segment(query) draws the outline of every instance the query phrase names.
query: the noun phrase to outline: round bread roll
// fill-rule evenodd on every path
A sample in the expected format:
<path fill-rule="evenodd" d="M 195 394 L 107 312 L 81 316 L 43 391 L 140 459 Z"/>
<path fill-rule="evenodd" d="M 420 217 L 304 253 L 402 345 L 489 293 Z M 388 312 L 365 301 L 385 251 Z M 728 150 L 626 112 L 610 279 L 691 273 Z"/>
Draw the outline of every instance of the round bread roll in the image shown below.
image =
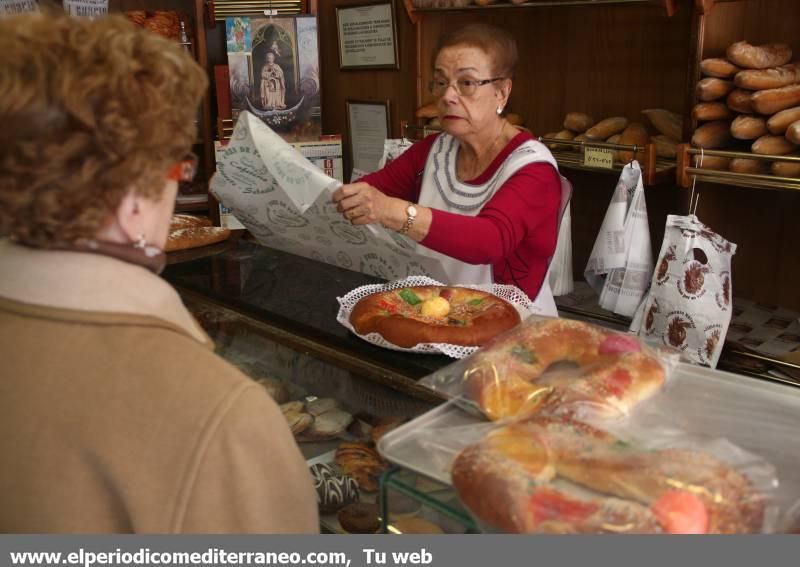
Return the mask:
<path fill-rule="evenodd" d="M 766 120 L 762 117 L 756 116 L 740 115 L 735 118 L 731 125 L 731 133 L 733 137 L 742 140 L 754 140 L 768 133 Z"/>
<path fill-rule="evenodd" d="M 768 172 L 767 162 L 761 160 L 742 158 L 735 158 L 730 161 L 729 167 L 730 171 L 738 173 L 753 174 L 763 174 Z"/>
<path fill-rule="evenodd" d="M 675 158 L 677 155 L 677 148 L 678 144 L 674 141 L 666 136 L 662 135 L 652 136 L 651 139 L 655 146 L 657 156 L 667 158 Z"/>
<path fill-rule="evenodd" d="M 760 136 L 752 145 L 751 150 L 753 153 L 765 155 L 785 155 L 790 153 L 796 149 L 796 145 L 783 136 L 769 135 Z"/>
<path fill-rule="evenodd" d="M 566 115 L 564 122 L 564 128 L 572 131 L 576 133 L 583 133 L 595 124 L 594 118 L 585 113 L 577 112 L 571 112 Z"/>
<path fill-rule="evenodd" d="M 703 122 L 705 121 L 726 120 L 730 119 L 732 115 L 731 111 L 725 103 L 719 102 L 701 102 L 696 105 L 693 110 L 692 115 L 695 120 Z"/>
<path fill-rule="evenodd" d="M 729 143 L 731 136 L 729 123 L 724 121 L 715 121 L 704 124 L 696 129 L 692 137 L 692 145 L 705 149 L 716 149 L 724 147 Z"/>
<path fill-rule="evenodd" d="M 359 502 L 355 502 L 344 507 L 337 512 L 337 518 L 342 528 L 349 533 L 364 534 L 372 534 L 377 532 L 380 527 L 377 505 Z"/>
<path fill-rule="evenodd" d="M 735 89 L 727 96 L 726 103 L 729 108 L 735 112 L 746 114 L 753 114 L 755 111 L 752 100 L 753 92 L 741 89 Z"/>
<path fill-rule="evenodd" d="M 558 132 L 554 133 L 545 134 L 544 138 L 567 140 L 572 140 L 575 138 L 575 134 L 571 130 L 565 129 Z M 550 148 L 553 150 L 570 150 L 574 149 L 573 147 L 568 145 L 550 143 Z"/>
<path fill-rule="evenodd" d="M 705 156 L 695 155 L 693 161 L 694 167 L 704 169 L 721 171 L 725 171 L 729 170 L 730 158 L 718 156 Z"/>
<path fill-rule="evenodd" d="M 731 81 L 715 78 L 704 78 L 699 81 L 697 85 L 697 96 L 702 101 L 713 101 L 725 97 L 734 89 L 734 85 Z"/>
<path fill-rule="evenodd" d="M 767 126 L 770 132 L 775 135 L 784 134 L 789 126 L 800 119 L 800 106 L 795 107 L 783 110 L 770 117 L 767 122 Z"/>
<path fill-rule="evenodd" d="M 772 163 L 771 168 L 772 174 L 779 177 L 796 178 L 800 178 L 800 163 L 794 162 L 776 161 Z M 793 155 L 793 157 L 800 157 L 800 155 Z"/>
<path fill-rule="evenodd" d="M 800 144 L 800 120 L 798 120 L 789 125 L 785 134 L 786 139 L 790 142 L 794 144 Z"/>
<path fill-rule="evenodd" d="M 722 58 L 710 58 L 702 60 L 700 65 L 701 71 L 706 76 L 726 79 L 732 77 L 740 71 L 739 67 Z"/>

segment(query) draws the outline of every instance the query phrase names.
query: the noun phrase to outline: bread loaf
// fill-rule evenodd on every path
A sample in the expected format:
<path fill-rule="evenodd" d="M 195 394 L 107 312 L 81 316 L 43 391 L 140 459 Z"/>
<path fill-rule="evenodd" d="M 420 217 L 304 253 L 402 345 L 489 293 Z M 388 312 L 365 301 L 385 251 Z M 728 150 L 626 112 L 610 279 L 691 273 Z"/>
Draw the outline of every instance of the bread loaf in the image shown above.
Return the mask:
<path fill-rule="evenodd" d="M 769 69 L 757 70 L 747 70 L 739 72 L 735 77 L 734 81 L 736 86 L 741 88 L 753 90 L 764 90 L 778 88 L 794 84 L 800 83 L 800 63 L 792 63 L 783 66 Z"/>
<path fill-rule="evenodd" d="M 720 78 L 729 78 L 734 76 L 735 74 L 741 70 L 735 65 L 723 58 L 709 58 L 701 61 L 700 66 L 701 71 L 705 76 Z"/>
<path fill-rule="evenodd" d="M 715 149 L 724 147 L 729 143 L 731 136 L 729 123 L 724 121 L 715 121 L 704 124 L 696 129 L 692 138 L 692 144 L 697 147 L 705 149 Z"/>
<path fill-rule="evenodd" d="M 788 109 L 783 110 L 770 117 L 767 122 L 767 126 L 770 133 L 778 135 L 785 133 L 790 124 L 800 119 L 800 106 L 796 106 Z"/>
<path fill-rule="evenodd" d="M 729 170 L 730 158 L 718 156 L 705 156 L 695 155 L 693 161 L 694 167 L 699 168 L 713 170 L 725 171 Z"/>
<path fill-rule="evenodd" d="M 800 178 L 800 163 L 796 162 L 790 162 L 774 161 L 771 167 L 772 174 L 779 177 Z M 800 157 L 800 155 L 797 155 L 793 157 Z"/>
<path fill-rule="evenodd" d="M 566 115 L 564 122 L 564 128 L 577 133 L 583 133 L 595 124 L 594 118 L 587 114 L 578 112 L 571 112 Z"/>
<path fill-rule="evenodd" d="M 731 133 L 734 138 L 745 140 L 754 140 L 766 134 L 767 130 L 766 120 L 762 117 L 745 115 L 740 115 L 735 118 L 731 125 Z"/>
<path fill-rule="evenodd" d="M 759 91 L 755 92 L 752 97 L 753 107 L 759 114 L 771 115 L 788 108 L 800 105 L 800 85 L 791 85 L 791 86 Z"/>
<path fill-rule="evenodd" d="M 605 143 L 616 144 L 620 144 L 620 141 L 622 134 L 620 133 L 612 136 L 607 139 Z M 613 158 L 615 162 L 619 162 L 623 160 L 622 159 L 618 150 L 615 150 Z"/>
<path fill-rule="evenodd" d="M 190 215 L 188 214 L 174 214 L 170 222 L 170 231 L 186 228 L 208 226 L 212 226 L 212 222 L 209 218 Z"/>
<path fill-rule="evenodd" d="M 679 114 L 663 109 L 647 109 L 642 111 L 656 130 L 661 134 L 668 137 L 676 142 L 681 140 L 683 135 L 682 129 L 684 124 L 682 118 Z"/>
<path fill-rule="evenodd" d="M 703 121 L 726 120 L 731 118 L 732 114 L 730 110 L 726 104 L 721 102 L 702 102 L 695 105 L 692 114 L 693 118 L 698 121 Z"/>
<path fill-rule="evenodd" d="M 555 133 L 545 134 L 545 138 L 565 140 L 572 140 L 575 138 L 575 134 L 570 130 L 565 129 Z M 555 144 L 550 144 L 551 149 L 556 150 L 570 150 L 575 148 L 571 145 Z"/>
<path fill-rule="evenodd" d="M 525 119 L 519 114 L 515 113 L 510 113 L 505 116 L 508 123 L 512 125 L 522 125 L 525 123 Z"/>
<path fill-rule="evenodd" d="M 678 144 L 674 141 L 666 136 L 662 135 L 652 136 L 652 142 L 654 143 L 657 156 L 667 158 L 675 158 L 677 155 L 677 148 Z"/>
<path fill-rule="evenodd" d="M 787 129 L 785 134 L 785 138 L 790 142 L 794 144 L 800 144 L 800 120 L 799 120 L 792 123 Z"/>
<path fill-rule="evenodd" d="M 589 138 L 585 133 L 575 136 L 574 140 L 575 142 L 586 143 L 594 142 L 599 141 Z M 579 146 L 573 146 L 571 147 L 574 151 L 583 152 L 583 148 Z"/>
<path fill-rule="evenodd" d="M 205 246 L 226 240 L 230 235 L 230 231 L 228 228 L 216 227 L 195 227 L 175 230 L 170 233 L 167 240 L 165 251 L 168 252 Z"/>
<path fill-rule="evenodd" d="M 731 81 L 715 78 L 704 78 L 699 81 L 697 85 L 697 92 L 698 98 L 702 101 L 713 101 L 724 97 L 730 93 L 734 87 L 733 83 Z"/>
<path fill-rule="evenodd" d="M 732 111 L 747 114 L 751 114 L 755 112 L 752 101 L 753 92 L 740 89 L 734 89 L 728 96 L 726 102 L 728 106 Z"/>
<path fill-rule="evenodd" d="M 597 141 L 600 140 L 605 140 L 614 134 L 621 133 L 628 125 L 628 120 L 623 117 L 612 117 L 600 121 L 585 132 L 586 138 Z"/>
<path fill-rule="evenodd" d="M 432 102 L 418 108 L 415 113 L 415 117 L 428 119 L 438 117 L 438 110 L 436 102 Z"/>
<path fill-rule="evenodd" d="M 796 149 L 794 144 L 782 136 L 771 135 L 767 134 L 757 139 L 752 145 L 751 150 L 753 153 L 765 155 L 785 155 L 790 153 Z"/>
<path fill-rule="evenodd" d="M 729 170 L 736 173 L 755 174 L 763 174 L 767 172 L 767 162 L 755 159 L 739 158 L 733 158 L 729 165 Z"/>
<path fill-rule="evenodd" d="M 790 62 L 792 55 L 792 51 L 790 45 L 779 43 L 774 43 L 759 45 L 752 45 L 746 41 L 739 41 L 729 46 L 726 53 L 727 59 L 738 66 L 748 69 L 763 69 L 780 66 Z"/>
<path fill-rule="evenodd" d="M 650 137 L 645 127 L 641 123 L 633 122 L 627 126 L 621 135 L 619 142 L 620 144 L 637 146 L 642 150 L 646 144 L 650 143 Z M 633 151 L 625 150 L 620 150 L 618 154 L 619 161 L 627 163 L 636 157 Z"/>

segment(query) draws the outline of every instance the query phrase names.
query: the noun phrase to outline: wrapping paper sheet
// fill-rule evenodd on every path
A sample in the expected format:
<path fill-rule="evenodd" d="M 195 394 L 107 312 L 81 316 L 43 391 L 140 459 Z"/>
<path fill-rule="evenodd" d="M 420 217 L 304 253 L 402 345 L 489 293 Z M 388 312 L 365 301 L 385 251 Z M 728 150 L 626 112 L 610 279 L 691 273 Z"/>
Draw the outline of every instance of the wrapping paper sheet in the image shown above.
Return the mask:
<path fill-rule="evenodd" d="M 624 316 L 633 316 L 649 285 L 654 268 L 645 198 L 641 170 L 637 161 L 624 166 L 596 240 L 584 273 L 586 280 L 599 296 L 599 304 L 603 308 Z"/>
<path fill-rule="evenodd" d="M 401 279 L 412 275 L 425 275 L 441 281 L 451 281 L 438 261 L 415 254 L 417 243 L 405 237 L 376 225 L 352 226 L 337 210 L 331 199 L 340 182 L 324 174 L 256 117 L 247 112 L 241 112 L 230 142 L 217 160 L 217 172 L 211 182 L 211 192 L 251 233 L 263 245 L 344 268 L 391 280 Z"/>

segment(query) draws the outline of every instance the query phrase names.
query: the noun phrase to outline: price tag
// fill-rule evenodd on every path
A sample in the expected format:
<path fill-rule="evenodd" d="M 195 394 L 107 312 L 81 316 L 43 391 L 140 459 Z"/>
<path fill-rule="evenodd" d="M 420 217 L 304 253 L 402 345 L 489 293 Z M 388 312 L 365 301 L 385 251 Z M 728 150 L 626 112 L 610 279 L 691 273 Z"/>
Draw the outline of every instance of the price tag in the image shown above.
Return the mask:
<path fill-rule="evenodd" d="M 37 11 L 38 9 L 38 4 L 36 0 L 0 0 L 0 17 L 14 15 L 22 12 Z"/>
<path fill-rule="evenodd" d="M 95 17 L 104 15 L 108 13 L 108 0 L 64 0 L 64 8 L 67 13 L 73 16 L 93 18 Z"/>
<path fill-rule="evenodd" d="M 584 161 L 583 165 L 587 167 L 610 169 L 613 169 L 614 159 L 614 150 L 603 148 L 598 148 L 584 147 Z"/>

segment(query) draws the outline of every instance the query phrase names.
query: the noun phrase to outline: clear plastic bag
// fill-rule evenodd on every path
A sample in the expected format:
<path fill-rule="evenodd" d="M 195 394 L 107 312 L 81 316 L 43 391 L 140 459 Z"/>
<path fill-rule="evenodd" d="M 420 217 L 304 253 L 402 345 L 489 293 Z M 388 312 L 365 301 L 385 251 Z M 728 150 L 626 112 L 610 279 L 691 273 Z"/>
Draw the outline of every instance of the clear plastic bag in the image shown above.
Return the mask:
<path fill-rule="evenodd" d="M 452 462 L 452 482 L 464 505 L 486 530 L 516 533 L 769 533 L 776 527 L 777 509 L 772 497 L 778 485 L 774 467 L 766 461 L 723 440 L 706 440 L 679 430 L 661 429 L 633 430 L 627 425 L 616 431 L 600 422 L 590 423 L 562 415 L 538 415 L 500 425 L 486 434 L 486 423 L 476 426 L 484 437 L 461 450 Z M 437 431 L 438 443 L 455 445 L 467 432 L 463 428 L 451 431 Z"/>
<path fill-rule="evenodd" d="M 624 416 L 637 404 L 658 392 L 666 382 L 677 357 L 665 351 L 657 351 L 647 346 L 636 337 L 579 321 L 531 316 L 514 329 L 496 338 L 468 358 L 446 367 L 423 379 L 420 383 L 457 401 L 461 406 L 473 411 L 477 410 L 491 420 L 507 419 L 544 410 L 570 412 L 582 409 L 608 416 Z"/>

